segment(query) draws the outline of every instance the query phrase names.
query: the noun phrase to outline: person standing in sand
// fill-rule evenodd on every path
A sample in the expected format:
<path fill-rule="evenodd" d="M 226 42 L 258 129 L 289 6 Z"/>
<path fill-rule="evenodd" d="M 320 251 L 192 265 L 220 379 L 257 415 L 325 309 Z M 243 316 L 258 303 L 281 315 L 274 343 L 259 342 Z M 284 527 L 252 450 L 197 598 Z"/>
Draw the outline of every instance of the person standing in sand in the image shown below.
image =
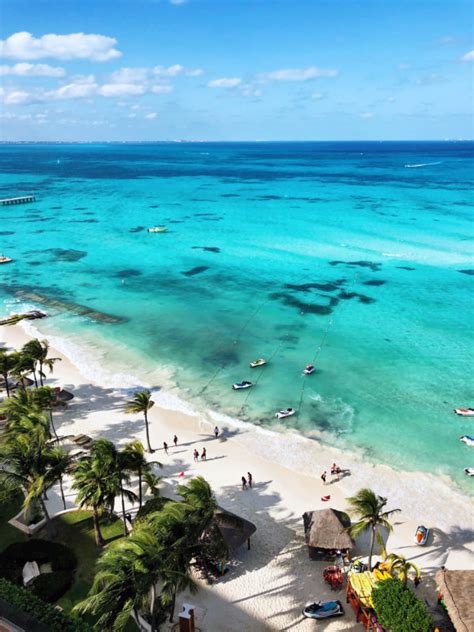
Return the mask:
<path fill-rule="evenodd" d="M 218 427 L 216 426 L 215 425 L 214 432 L 215 438 L 217 439 L 219 435 L 220 431 Z"/>
<path fill-rule="evenodd" d="M 168 445 L 164 440 L 163 444 L 163 448 L 165 452 L 165 454 L 169 455 L 168 454 Z"/>
<path fill-rule="evenodd" d="M 251 473 L 249 471 L 248 474 L 248 484 L 249 488 L 252 488 L 253 478 Z"/>
<path fill-rule="evenodd" d="M 324 485 L 326 485 L 327 472 L 325 471 L 324 471 L 321 476 L 321 480 L 322 480 Z"/>
<path fill-rule="evenodd" d="M 197 462 L 198 462 L 199 458 L 199 453 L 197 449 L 194 449 L 193 458 L 194 456 L 194 461 Z"/>
<path fill-rule="evenodd" d="M 242 489 L 243 491 L 247 489 L 247 481 L 245 477 L 243 476 L 241 477 L 242 485 Z"/>
<path fill-rule="evenodd" d="M 207 455 L 205 446 L 202 451 L 201 457 L 201 461 L 206 461 L 207 459 Z"/>
<path fill-rule="evenodd" d="M 176 434 L 175 434 L 173 438 L 174 446 L 177 447 L 178 443 L 178 438 Z"/>

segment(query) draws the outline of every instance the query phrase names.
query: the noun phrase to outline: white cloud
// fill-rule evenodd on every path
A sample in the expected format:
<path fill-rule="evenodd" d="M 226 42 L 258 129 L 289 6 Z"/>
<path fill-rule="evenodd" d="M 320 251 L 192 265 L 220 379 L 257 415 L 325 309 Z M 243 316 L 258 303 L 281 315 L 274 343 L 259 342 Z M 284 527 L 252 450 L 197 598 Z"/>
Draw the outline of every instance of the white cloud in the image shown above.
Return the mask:
<path fill-rule="evenodd" d="M 156 112 L 152 112 L 145 115 L 146 120 L 147 119 L 152 120 L 156 118 L 157 114 Z"/>
<path fill-rule="evenodd" d="M 324 99 L 324 94 L 318 92 L 314 92 L 313 94 L 312 92 L 311 98 L 315 100 L 319 100 Z"/>
<path fill-rule="evenodd" d="M 207 83 L 208 87 L 217 88 L 234 88 L 240 85 L 242 81 L 241 78 L 220 78 L 218 79 L 212 80 Z"/>
<path fill-rule="evenodd" d="M 40 76 L 61 77 L 65 75 L 65 70 L 60 67 L 55 67 L 45 64 L 18 63 L 12 66 L 4 65 L 0 65 L 0 75 L 31 76 Z"/>
<path fill-rule="evenodd" d="M 374 114 L 370 112 L 365 112 L 360 114 L 361 118 L 368 119 L 370 119 L 374 117 Z"/>
<path fill-rule="evenodd" d="M 70 83 L 62 86 L 57 89 L 45 92 L 43 95 L 43 99 L 48 100 L 48 99 L 55 100 L 83 98 L 93 96 L 97 91 L 98 86 L 93 75 L 89 75 L 85 76 L 78 76 Z"/>
<path fill-rule="evenodd" d="M 169 85 L 159 84 L 157 85 L 156 85 L 151 88 L 151 92 L 155 93 L 156 94 L 167 94 L 172 92 L 173 90 L 173 86 Z"/>
<path fill-rule="evenodd" d="M 177 64 L 167 67 L 158 65 L 153 68 L 153 73 L 157 76 L 167 76 L 165 77 L 173 76 L 177 76 L 185 71 L 185 67 L 179 64 Z"/>
<path fill-rule="evenodd" d="M 473 61 L 474 61 L 474 50 L 471 50 L 462 57 L 461 60 L 466 62 Z"/>
<path fill-rule="evenodd" d="M 193 69 L 186 69 L 185 75 L 192 77 L 202 76 L 204 74 L 204 70 L 200 68 L 197 68 Z"/>
<path fill-rule="evenodd" d="M 263 78 L 272 81 L 305 81 L 321 77 L 334 77 L 338 75 L 338 70 L 334 69 L 328 69 L 313 66 L 306 68 L 296 68 L 282 69 L 270 72 L 263 75 Z"/>
<path fill-rule="evenodd" d="M 5 40 L 0 40 L 0 56 L 22 60 L 35 60 L 49 57 L 62 60 L 77 59 L 87 59 L 93 61 L 105 62 L 121 56 L 120 52 L 115 47 L 118 41 L 113 38 L 98 34 L 73 33 L 68 35 L 46 34 L 39 38 L 35 38 L 30 32 L 16 32 Z"/>
<path fill-rule="evenodd" d="M 31 100 L 31 94 L 25 91 L 13 91 L 5 94 L 4 101 L 5 105 L 12 105 L 23 104 Z"/>
<path fill-rule="evenodd" d="M 149 72 L 147 68 L 138 67 L 134 68 L 124 67 L 110 74 L 110 81 L 113 83 L 127 83 L 142 82 L 146 80 Z"/>
<path fill-rule="evenodd" d="M 99 88 L 98 93 L 105 97 L 117 97 L 128 96 L 141 95 L 145 93 L 145 88 L 143 85 L 131 83 L 113 83 L 109 84 L 105 84 Z"/>

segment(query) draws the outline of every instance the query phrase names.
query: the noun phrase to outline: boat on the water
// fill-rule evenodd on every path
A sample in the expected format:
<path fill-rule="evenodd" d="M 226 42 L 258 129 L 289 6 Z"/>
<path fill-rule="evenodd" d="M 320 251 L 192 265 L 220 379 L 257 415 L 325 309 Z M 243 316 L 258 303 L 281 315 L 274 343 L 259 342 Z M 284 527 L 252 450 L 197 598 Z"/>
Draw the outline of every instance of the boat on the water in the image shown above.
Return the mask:
<path fill-rule="evenodd" d="M 154 226 L 156 227 L 152 227 L 148 228 L 148 232 L 151 233 L 163 233 L 168 231 L 167 227 L 163 226 Z"/>
<path fill-rule="evenodd" d="M 265 360 L 266 359 L 260 358 L 251 362 L 250 363 L 250 368 L 256 368 L 264 365 L 268 362 Z"/>
<path fill-rule="evenodd" d="M 293 415 L 297 412 L 292 408 L 286 408 L 288 409 L 283 409 L 277 412 L 275 415 L 278 419 L 282 419 Z"/>
<path fill-rule="evenodd" d="M 13 261 L 12 258 L 8 257 L 4 255 L 0 255 L 0 264 L 8 263 Z"/>
<path fill-rule="evenodd" d="M 310 375 L 315 372 L 315 367 L 311 364 L 309 364 L 305 367 L 304 372 L 304 374 L 306 375 Z"/>
<path fill-rule="evenodd" d="M 468 467 L 464 468 L 464 473 L 468 476 L 474 476 L 474 467 Z"/>
<path fill-rule="evenodd" d="M 474 408 L 454 408 L 454 413 L 460 416 L 473 417 L 474 417 Z"/>
<path fill-rule="evenodd" d="M 254 385 L 252 382 L 248 381 L 241 381 L 243 382 L 233 384 L 232 387 L 233 390 L 241 390 L 250 388 Z"/>
<path fill-rule="evenodd" d="M 417 545 L 424 546 L 426 543 L 428 539 L 429 534 L 429 530 L 426 526 L 421 525 L 417 527 L 414 538 Z"/>
<path fill-rule="evenodd" d="M 469 436 L 470 435 L 464 435 L 460 437 L 460 441 L 464 442 L 464 443 L 470 447 L 474 447 L 474 438 Z"/>

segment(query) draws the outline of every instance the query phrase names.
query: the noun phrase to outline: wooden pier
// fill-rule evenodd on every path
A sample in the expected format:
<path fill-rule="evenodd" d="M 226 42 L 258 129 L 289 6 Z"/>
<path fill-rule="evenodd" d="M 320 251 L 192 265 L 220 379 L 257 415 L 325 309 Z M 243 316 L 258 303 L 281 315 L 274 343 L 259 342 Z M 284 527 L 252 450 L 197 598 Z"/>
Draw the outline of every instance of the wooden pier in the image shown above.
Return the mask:
<path fill-rule="evenodd" d="M 22 204 L 34 202 L 36 199 L 35 195 L 26 195 L 28 196 L 24 196 L 12 198 L 0 199 L 0 205 L 5 205 Z"/>

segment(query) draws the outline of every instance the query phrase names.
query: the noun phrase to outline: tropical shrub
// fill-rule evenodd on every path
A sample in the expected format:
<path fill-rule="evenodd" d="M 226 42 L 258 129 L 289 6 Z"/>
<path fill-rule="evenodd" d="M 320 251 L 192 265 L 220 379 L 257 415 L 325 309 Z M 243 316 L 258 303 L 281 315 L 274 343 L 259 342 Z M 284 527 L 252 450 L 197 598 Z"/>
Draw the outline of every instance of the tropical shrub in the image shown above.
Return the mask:
<path fill-rule="evenodd" d="M 74 578 L 73 572 L 66 570 L 49 573 L 45 573 L 38 576 L 33 581 L 28 587 L 35 595 L 44 601 L 50 603 L 54 603 L 69 590 L 73 582 Z"/>
<path fill-rule="evenodd" d="M 59 611 L 51 605 L 44 602 L 29 591 L 22 588 L 0 577 L 0 599 L 8 603 L 14 608 L 29 614 L 37 621 L 41 623 L 53 632 L 93 632 L 93 628 L 88 624 L 81 620 L 65 614 Z"/>
<path fill-rule="evenodd" d="M 372 598 L 377 618 L 382 626 L 386 629 L 392 632 L 431 632 L 433 629 L 433 623 L 424 603 L 418 599 L 412 591 L 405 587 L 401 581 L 397 579 L 389 579 L 379 582 L 376 586 L 372 594 Z"/>
<path fill-rule="evenodd" d="M 147 516 L 151 513 L 153 513 L 161 511 L 166 503 L 170 501 L 170 499 L 164 497 L 158 496 L 146 501 L 144 505 L 140 508 L 136 515 L 135 521 L 141 521 Z"/>

